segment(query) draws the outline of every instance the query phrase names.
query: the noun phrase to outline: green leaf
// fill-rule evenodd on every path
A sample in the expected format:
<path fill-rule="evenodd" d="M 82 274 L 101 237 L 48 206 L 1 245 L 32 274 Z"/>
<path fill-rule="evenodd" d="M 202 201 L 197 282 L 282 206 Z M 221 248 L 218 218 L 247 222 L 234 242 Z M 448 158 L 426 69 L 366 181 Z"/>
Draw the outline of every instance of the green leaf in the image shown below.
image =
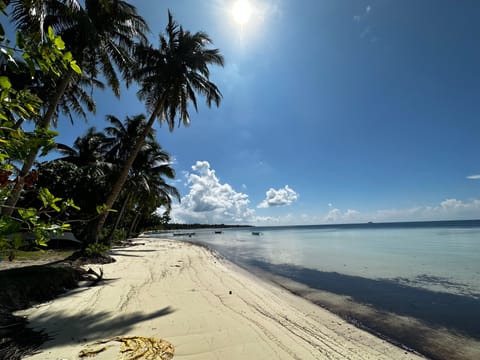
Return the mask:
<path fill-rule="evenodd" d="M 35 110 L 31 104 L 27 103 L 26 102 L 25 106 L 31 113 L 35 113 Z"/>
<path fill-rule="evenodd" d="M 70 62 L 70 66 L 72 70 L 76 72 L 77 74 L 81 74 L 82 72 L 81 68 L 77 65 L 76 60 L 74 60 Z"/>
<path fill-rule="evenodd" d="M 18 212 L 22 219 L 25 220 L 30 220 L 38 218 L 38 213 L 36 209 L 32 208 L 27 208 L 29 209 L 18 209 Z"/>
<path fill-rule="evenodd" d="M 96 210 L 98 214 L 102 214 L 106 209 L 107 208 L 105 204 L 103 205 L 98 205 L 96 206 Z"/>
<path fill-rule="evenodd" d="M 49 208 L 49 207 L 58 212 L 62 211 L 56 203 L 62 200 L 62 198 L 57 198 L 46 188 L 40 188 L 38 196 L 38 198 L 42 201 L 44 208 Z"/>
<path fill-rule="evenodd" d="M 113 209 L 109 209 L 107 205 L 105 204 L 101 205 L 97 205 L 96 207 L 96 210 L 98 214 L 101 214 L 105 212 L 118 212 L 117 210 Z"/>
<path fill-rule="evenodd" d="M 0 76 L 0 87 L 3 89 L 10 89 L 12 85 L 8 77 L 4 76 Z"/>
<path fill-rule="evenodd" d="M 56 36 L 54 42 L 55 46 L 60 50 L 63 50 L 65 48 L 65 44 L 61 37 L 60 36 Z"/>
<path fill-rule="evenodd" d="M 66 52 L 65 54 L 64 52 L 63 59 L 63 60 L 71 62 L 73 60 L 73 56 L 72 56 L 71 52 Z"/>
<path fill-rule="evenodd" d="M 64 231 L 70 231 L 71 229 L 71 224 L 67 223 L 63 223 L 61 226 L 61 230 Z"/>
<path fill-rule="evenodd" d="M 67 207 L 69 207 L 73 208 L 77 210 L 81 210 L 81 208 L 75 204 L 73 199 L 68 199 L 65 203 Z"/>
<path fill-rule="evenodd" d="M 54 33 L 53 29 L 50 25 L 48 28 L 48 34 L 47 34 L 49 39 L 52 41 L 54 41 L 55 36 Z"/>
<path fill-rule="evenodd" d="M 36 245 L 44 247 L 45 247 L 49 246 L 47 245 L 47 241 L 48 241 L 46 237 L 42 235 L 40 235 L 38 239 L 37 237 L 36 244 Z"/>

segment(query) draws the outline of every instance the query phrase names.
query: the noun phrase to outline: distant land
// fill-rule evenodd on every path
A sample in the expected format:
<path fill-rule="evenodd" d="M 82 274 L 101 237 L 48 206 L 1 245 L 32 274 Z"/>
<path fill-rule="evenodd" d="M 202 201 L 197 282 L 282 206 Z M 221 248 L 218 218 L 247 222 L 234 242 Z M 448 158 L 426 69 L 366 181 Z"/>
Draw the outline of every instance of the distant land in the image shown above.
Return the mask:
<path fill-rule="evenodd" d="M 480 219 L 476 219 L 474 220 L 451 220 L 419 221 L 397 222 L 375 222 L 355 223 L 333 224 L 305 225 L 296 225 L 274 226 L 258 226 L 257 228 L 279 229 L 292 228 L 364 228 L 404 228 L 449 227 L 480 227 Z"/>
<path fill-rule="evenodd" d="M 221 224 L 180 224 L 175 223 L 171 224 L 165 224 L 163 230 L 177 230 L 194 229 L 215 228 L 241 228 L 246 227 L 244 228 L 253 227 L 250 225 L 241 225 L 235 224 L 237 225 Z"/>
<path fill-rule="evenodd" d="M 475 219 L 471 220 L 448 220 L 396 222 L 373 222 L 371 221 L 363 223 L 330 224 L 304 225 L 290 225 L 268 226 L 239 225 L 225 224 L 178 224 L 180 223 L 165 224 L 162 229 L 151 229 L 151 231 L 180 230 L 201 229 L 224 228 L 251 228 L 268 229 L 303 228 L 393 228 L 397 227 L 402 228 L 442 227 L 461 227 L 468 226 L 480 227 L 480 219 Z"/>

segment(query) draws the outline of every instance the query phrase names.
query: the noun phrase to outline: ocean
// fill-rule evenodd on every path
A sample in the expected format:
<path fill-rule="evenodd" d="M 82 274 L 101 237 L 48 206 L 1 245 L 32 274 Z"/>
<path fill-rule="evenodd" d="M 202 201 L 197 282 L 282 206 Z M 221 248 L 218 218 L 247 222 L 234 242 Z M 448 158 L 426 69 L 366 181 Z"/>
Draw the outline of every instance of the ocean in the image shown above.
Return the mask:
<path fill-rule="evenodd" d="M 394 223 L 273 227 L 192 230 L 183 232 L 163 233 L 158 236 L 203 243 L 214 249 L 231 261 L 292 291 L 336 313 L 359 326 L 404 346 L 414 349 L 435 359 L 474 359 L 480 352 L 480 220 L 459 221 Z M 464 351 L 457 351 L 460 343 Z"/>

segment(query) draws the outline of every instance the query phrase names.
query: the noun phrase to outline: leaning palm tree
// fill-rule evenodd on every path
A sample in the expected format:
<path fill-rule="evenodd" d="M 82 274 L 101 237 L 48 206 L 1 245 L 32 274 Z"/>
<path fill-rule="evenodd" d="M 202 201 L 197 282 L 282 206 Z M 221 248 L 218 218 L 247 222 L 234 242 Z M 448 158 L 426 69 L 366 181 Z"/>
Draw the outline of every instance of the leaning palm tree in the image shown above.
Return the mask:
<path fill-rule="evenodd" d="M 187 127 L 190 122 L 188 107 L 190 103 L 198 112 L 196 93 L 204 96 L 208 107 L 213 103 L 218 106 L 222 96 L 216 85 L 209 80 L 210 72 L 209 65 L 218 65 L 223 66 L 224 60 L 218 49 L 206 48 L 212 43 L 208 35 L 202 32 L 190 33 L 177 24 L 169 11 L 166 35 L 160 35 L 158 48 L 142 44 L 137 47 L 137 65 L 132 74 L 132 80 L 138 82 L 140 89 L 138 93 L 139 98 L 145 102 L 150 116 L 145 128 L 136 139 L 136 144 L 128 159 L 125 161 L 123 169 L 106 202 L 106 209 L 100 216 L 97 227 L 97 236 L 102 228 L 108 216 L 108 209 L 112 207 L 118 196 L 128 176 L 130 169 L 150 130 L 157 119 L 168 124 L 171 132 L 177 119 Z"/>
<path fill-rule="evenodd" d="M 166 182 L 164 178 L 173 179 L 175 176 L 175 172 L 171 165 L 171 159 L 169 154 L 165 152 L 157 142 L 153 139 L 145 142 L 145 143 L 134 162 L 119 198 L 122 198 L 122 205 L 118 214 L 110 235 L 110 241 L 115 230 L 118 226 L 126 211 L 133 210 L 138 215 L 147 211 L 146 206 L 158 208 L 163 205 L 167 210 L 171 209 L 173 198 L 180 200 L 180 195 L 177 189 Z M 135 221 L 140 216 L 135 216 Z"/>
<path fill-rule="evenodd" d="M 9 2 L 12 9 L 12 17 L 19 30 L 38 38 L 41 42 L 46 28 L 52 26 L 56 32 L 61 35 L 71 53 L 82 69 L 83 75 L 95 80 L 100 74 L 104 77 L 116 96 L 120 95 L 120 81 L 117 73 L 118 69 L 125 77 L 129 72 L 133 64 L 132 58 L 134 46 L 138 40 L 142 43 L 146 42 L 146 34 L 148 27 L 144 19 L 138 15 L 135 7 L 122 0 L 86 0 L 82 2 L 75 0 L 13 0 Z M 45 103 L 44 112 L 36 126 L 42 129 L 48 128 L 55 117 L 60 106 L 62 110 L 70 109 L 62 104 L 62 98 L 72 82 L 79 82 L 79 77 L 73 69 L 67 69 L 56 82 L 55 90 Z M 19 174 L 20 179 L 31 170 L 39 149 L 33 149 L 25 161 Z M 7 203 L 11 212 L 20 195 L 21 189 L 16 189 Z M 74 103 L 74 109 L 79 110 Z"/>

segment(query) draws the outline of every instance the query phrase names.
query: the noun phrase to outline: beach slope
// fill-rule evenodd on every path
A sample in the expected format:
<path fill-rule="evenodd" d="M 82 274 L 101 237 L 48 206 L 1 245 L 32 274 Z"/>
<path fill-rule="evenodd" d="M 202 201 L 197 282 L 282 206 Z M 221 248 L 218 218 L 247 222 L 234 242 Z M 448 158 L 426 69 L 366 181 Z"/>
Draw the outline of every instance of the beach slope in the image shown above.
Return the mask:
<path fill-rule="evenodd" d="M 135 336 L 165 340 L 174 346 L 174 359 L 405 359 L 420 359 L 417 355 L 406 351 L 353 326 L 329 312 L 280 288 L 257 278 L 205 248 L 184 242 L 144 238 L 137 241 L 145 244 L 113 251 L 117 262 L 103 266 L 106 282 L 96 287 L 77 289 L 51 302 L 22 312 L 36 329 L 45 329 L 52 339 L 44 344 L 39 353 L 28 359 L 78 359 L 82 353 L 91 355 L 95 359 L 117 359 L 121 347 L 118 342 L 97 343 L 98 341 Z"/>

